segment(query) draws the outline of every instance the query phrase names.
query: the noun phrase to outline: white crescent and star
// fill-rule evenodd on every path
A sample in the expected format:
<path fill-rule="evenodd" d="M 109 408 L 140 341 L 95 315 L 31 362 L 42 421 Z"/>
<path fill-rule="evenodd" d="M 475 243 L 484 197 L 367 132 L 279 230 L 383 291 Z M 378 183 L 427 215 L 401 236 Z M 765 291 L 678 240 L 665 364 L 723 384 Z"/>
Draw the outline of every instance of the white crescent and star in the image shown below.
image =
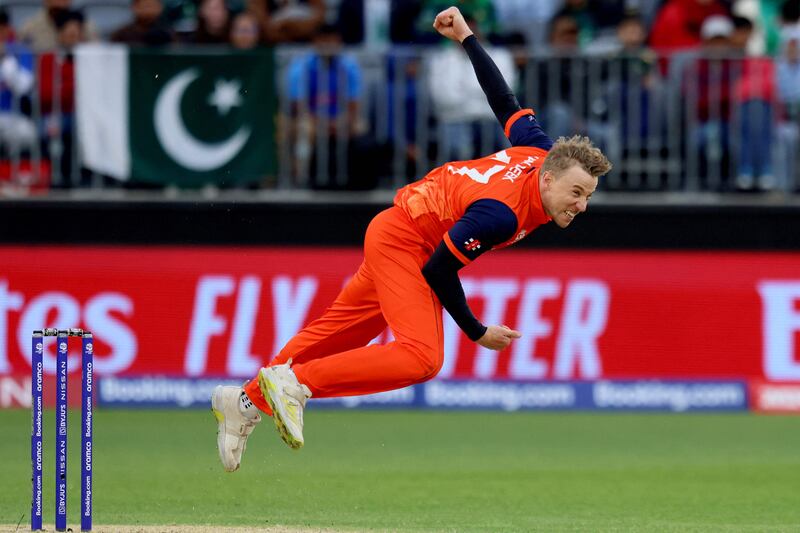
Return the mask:
<path fill-rule="evenodd" d="M 196 138 L 187 129 L 180 112 L 181 100 L 188 86 L 200 75 L 198 69 L 189 69 L 181 72 L 172 78 L 161 90 L 156 100 L 154 111 L 154 123 L 156 135 L 166 153 L 177 163 L 188 169 L 199 172 L 215 170 L 225 165 L 238 154 L 250 138 L 251 132 L 249 127 L 243 126 L 227 139 L 216 143 L 207 143 Z M 226 115 L 232 107 L 241 105 L 240 83 L 236 81 L 220 81 L 216 83 L 214 92 L 209 97 L 209 104 L 217 108 L 219 114 Z"/>

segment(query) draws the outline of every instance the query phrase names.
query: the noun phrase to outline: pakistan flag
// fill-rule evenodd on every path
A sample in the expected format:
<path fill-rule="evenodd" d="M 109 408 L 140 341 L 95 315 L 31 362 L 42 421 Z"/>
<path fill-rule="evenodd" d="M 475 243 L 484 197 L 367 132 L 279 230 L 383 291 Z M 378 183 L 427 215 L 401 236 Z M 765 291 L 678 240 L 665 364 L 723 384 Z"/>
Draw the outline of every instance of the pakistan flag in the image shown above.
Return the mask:
<path fill-rule="evenodd" d="M 76 50 L 76 107 L 82 162 L 87 168 L 119 179 L 191 187 L 212 183 L 224 185 L 257 181 L 275 172 L 274 105 L 275 101 L 273 56 L 271 50 L 259 50 L 254 52 L 130 49 L 124 46 L 109 44 L 86 44 Z"/>

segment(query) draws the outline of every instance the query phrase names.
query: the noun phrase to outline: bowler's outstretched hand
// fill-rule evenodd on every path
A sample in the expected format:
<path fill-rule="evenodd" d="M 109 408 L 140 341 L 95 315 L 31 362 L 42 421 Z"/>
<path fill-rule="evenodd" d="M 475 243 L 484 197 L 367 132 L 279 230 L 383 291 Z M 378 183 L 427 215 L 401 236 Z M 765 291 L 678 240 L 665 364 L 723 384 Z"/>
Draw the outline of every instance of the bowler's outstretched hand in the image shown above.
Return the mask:
<path fill-rule="evenodd" d="M 522 336 L 520 332 L 513 330 L 504 325 L 502 326 L 489 326 L 486 332 L 481 338 L 477 340 L 477 343 L 486 348 L 499 351 L 503 350 L 510 345 L 513 340 L 521 337 Z"/>
<path fill-rule="evenodd" d="M 436 30 L 442 35 L 450 39 L 460 43 L 469 36 L 473 34 L 460 11 L 457 7 L 452 6 L 439 13 L 435 18 L 433 25 Z"/>

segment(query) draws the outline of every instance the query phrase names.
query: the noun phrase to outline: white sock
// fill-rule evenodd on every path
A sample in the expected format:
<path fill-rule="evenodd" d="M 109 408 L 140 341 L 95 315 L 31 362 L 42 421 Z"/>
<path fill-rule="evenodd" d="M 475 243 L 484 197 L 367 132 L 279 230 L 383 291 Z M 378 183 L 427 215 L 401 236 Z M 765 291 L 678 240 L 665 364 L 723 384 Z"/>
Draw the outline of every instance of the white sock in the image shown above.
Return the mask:
<path fill-rule="evenodd" d="M 243 390 L 240 395 L 239 409 L 242 414 L 249 419 L 255 419 L 258 415 L 258 410 Z"/>

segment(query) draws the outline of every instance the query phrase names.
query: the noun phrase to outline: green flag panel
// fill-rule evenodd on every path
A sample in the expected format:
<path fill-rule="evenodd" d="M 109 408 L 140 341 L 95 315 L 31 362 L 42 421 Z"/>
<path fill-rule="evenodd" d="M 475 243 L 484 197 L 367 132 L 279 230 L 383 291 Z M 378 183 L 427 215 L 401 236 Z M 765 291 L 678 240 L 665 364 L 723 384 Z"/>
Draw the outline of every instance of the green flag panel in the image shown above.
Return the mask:
<path fill-rule="evenodd" d="M 191 187 L 213 184 L 223 186 L 260 181 L 275 173 L 275 81 L 273 53 L 270 48 L 251 52 L 165 51 L 135 49 L 130 51 L 129 96 L 129 113 L 131 160 L 131 178 L 136 181 Z"/>

